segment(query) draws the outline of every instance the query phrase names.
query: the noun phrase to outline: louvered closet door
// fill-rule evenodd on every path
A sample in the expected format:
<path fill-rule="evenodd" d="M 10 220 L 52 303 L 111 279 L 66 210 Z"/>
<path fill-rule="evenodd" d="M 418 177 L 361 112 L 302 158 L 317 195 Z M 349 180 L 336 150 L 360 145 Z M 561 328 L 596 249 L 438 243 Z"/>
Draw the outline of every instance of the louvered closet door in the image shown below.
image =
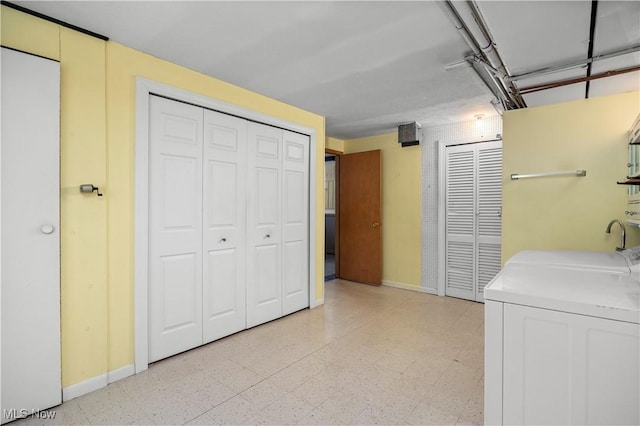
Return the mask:
<path fill-rule="evenodd" d="M 446 295 L 474 300 L 475 296 L 474 282 L 475 256 L 475 210 L 476 202 L 475 179 L 476 172 L 475 149 L 473 145 L 461 145 L 446 148 Z"/>
<path fill-rule="evenodd" d="M 202 344 L 202 205 L 203 109 L 158 97 L 152 96 L 150 104 L 149 215 L 149 362 L 155 361 Z"/>
<path fill-rule="evenodd" d="M 497 141 L 477 144 L 477 162 L 478 166 L 477 185 L 477 252 L 478 250 L 476 300 L 483 301 L 483 289 L 495 276 L 500 271 L 501 261 L 501 222 L 502 200 L 502 141 Z"/>
<path fill-rule="evenodd" d="M 502 158 L 502 141 L 493 141 L 480 143 L 446 147 L 446 295 L 482 301 L 484 287 L 500 271 L 501 247 Z"/>
<path fill-rule="evenodd" d="M 246 279 L 245 275 L 246 251 L 246 148 L 247 126 L 246 120 L 208 110 L 204 110 L 204 172 L 203 195 L 204 218 L 203 241 L 203 344 L 242 330 L 246 328 Z"/>
<path fill-rule="evenodd" d="M 277 318 L 282 316 L 282 214 L 281 204 L 283 130 L 256 123 L 248 123 L 248 148 L 247 165 L 248 169 L 247 200 L 247 326 L 251 327 Z"/>
<path fill-rule="evenodd" d="M 283 316 L 309 306 L 309 285 L 308 281 L 309 273 L 308 237 L 309 233 L 308 214 L 308 196 L 309 178 L 308 174 L 309 152 L 309 137 L 293 132 L 285 131 L 283 142 Z"/>

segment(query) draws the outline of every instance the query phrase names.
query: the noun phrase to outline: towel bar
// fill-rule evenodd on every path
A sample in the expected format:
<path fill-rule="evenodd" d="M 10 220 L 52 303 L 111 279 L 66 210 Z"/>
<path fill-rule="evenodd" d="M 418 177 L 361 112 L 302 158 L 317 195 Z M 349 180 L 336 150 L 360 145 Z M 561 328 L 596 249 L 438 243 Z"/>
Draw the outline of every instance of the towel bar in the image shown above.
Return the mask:
<path fill-rule="evenodd" d="M 586 170 L 575 170 L 577 171 L 555 172 L 542 173 L 528 174 L 511 174 L 511 180 L 515 180 L 529 178 L 543 177 L 564 176 L 573 176 L 582 177 L 586 176 Z"/>

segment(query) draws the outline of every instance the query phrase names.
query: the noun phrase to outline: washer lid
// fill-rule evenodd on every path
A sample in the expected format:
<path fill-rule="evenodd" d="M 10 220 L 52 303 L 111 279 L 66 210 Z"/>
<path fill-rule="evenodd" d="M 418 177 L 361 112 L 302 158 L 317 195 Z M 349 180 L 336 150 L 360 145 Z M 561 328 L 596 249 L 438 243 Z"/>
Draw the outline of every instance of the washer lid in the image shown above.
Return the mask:
<path fill-rule="evenodd" d="M 640 323 L 640 283 L 638 279 L 615 272 L 528 264 L 511 263 L 507 265 L 484 289 L 484 299 L 573 313 L 634 323 Z"/>
<path fill-rule="evenodd" d="M 597 252 L 581 251 L 559 250 L 526 250 L 517 253 L 506 262 L 506 265 L 517 264 L 542 265 L 553 267 L 557 267 L 610 272 L 616 272 L 626 275 L 630 275 L 630 268 L 629 263 L 625 257 L 617 252 Z"/>

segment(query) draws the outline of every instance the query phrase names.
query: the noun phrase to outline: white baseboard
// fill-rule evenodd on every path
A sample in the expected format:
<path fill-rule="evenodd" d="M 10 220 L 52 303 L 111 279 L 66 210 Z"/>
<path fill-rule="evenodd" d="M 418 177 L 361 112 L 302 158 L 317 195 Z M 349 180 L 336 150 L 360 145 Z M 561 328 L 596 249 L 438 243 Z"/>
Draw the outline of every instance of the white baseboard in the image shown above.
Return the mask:
<path fill-rule="evenodd" d="M 320 306 L 324 304 L 324 298 L 320 298 L 322 299 L 317 299 L 310 305 L 310 309 L 312 309 Z"/>
<path fill-rule="evenodd" d="M 66 387 L 62 389 L 63 397 L 63 402 L 65 402 L 105 387 L 109 384 L 134 374 L 134 366 L 131 364 L 109 372 Z"/>
<path fill-rule="evenodd" d="M 135 366 L 132 364 L 130 364 L 109 372 L 107 374 L 108 383 L 112 383 L 125 378 L 131 376 L 135 374 Z"/>
<path fill-rule="evenodd" d="M 107 374 L 96 376 L 81 382 L 71 385 L 67 387 L 63 388 L 63 402 L 65 402 L 78 397 L 92 392 L 107 386 L 108 383 Z"/>
<path fill-rule="evenodd" d="M 393 281 L 383 280 L 382 285 L 401 289 L 419 292 L 429 294 L 437 295 L 437 289 L 433 289 L 422 287 L 417 286 L 409 284 L 396 282 Z"/>

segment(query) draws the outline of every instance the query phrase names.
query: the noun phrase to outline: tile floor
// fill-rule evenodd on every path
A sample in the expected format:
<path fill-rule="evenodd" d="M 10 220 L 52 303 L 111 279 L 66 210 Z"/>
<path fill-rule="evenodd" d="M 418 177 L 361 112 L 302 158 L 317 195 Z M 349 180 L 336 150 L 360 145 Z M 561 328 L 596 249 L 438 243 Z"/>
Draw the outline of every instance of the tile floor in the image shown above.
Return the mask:
<path fill-rule="evenodd" d="M 439 297 L 387 287 L 374 287 L 337 280 L 326 282 L 325 306 L 311 310 L 305 310 L 151 365 L 146 372 L 121 380 L 93 393 L 74 399 L 54 408 L 56 416 L 53 420 L 25 419 L 14 422 L 12 426 L 67 424 L 240 424 L 296 424 L 319 425 L 363 424 L 413 425 L 434 424 L 483 424 L 483 305 L 458 299 Z"/>

